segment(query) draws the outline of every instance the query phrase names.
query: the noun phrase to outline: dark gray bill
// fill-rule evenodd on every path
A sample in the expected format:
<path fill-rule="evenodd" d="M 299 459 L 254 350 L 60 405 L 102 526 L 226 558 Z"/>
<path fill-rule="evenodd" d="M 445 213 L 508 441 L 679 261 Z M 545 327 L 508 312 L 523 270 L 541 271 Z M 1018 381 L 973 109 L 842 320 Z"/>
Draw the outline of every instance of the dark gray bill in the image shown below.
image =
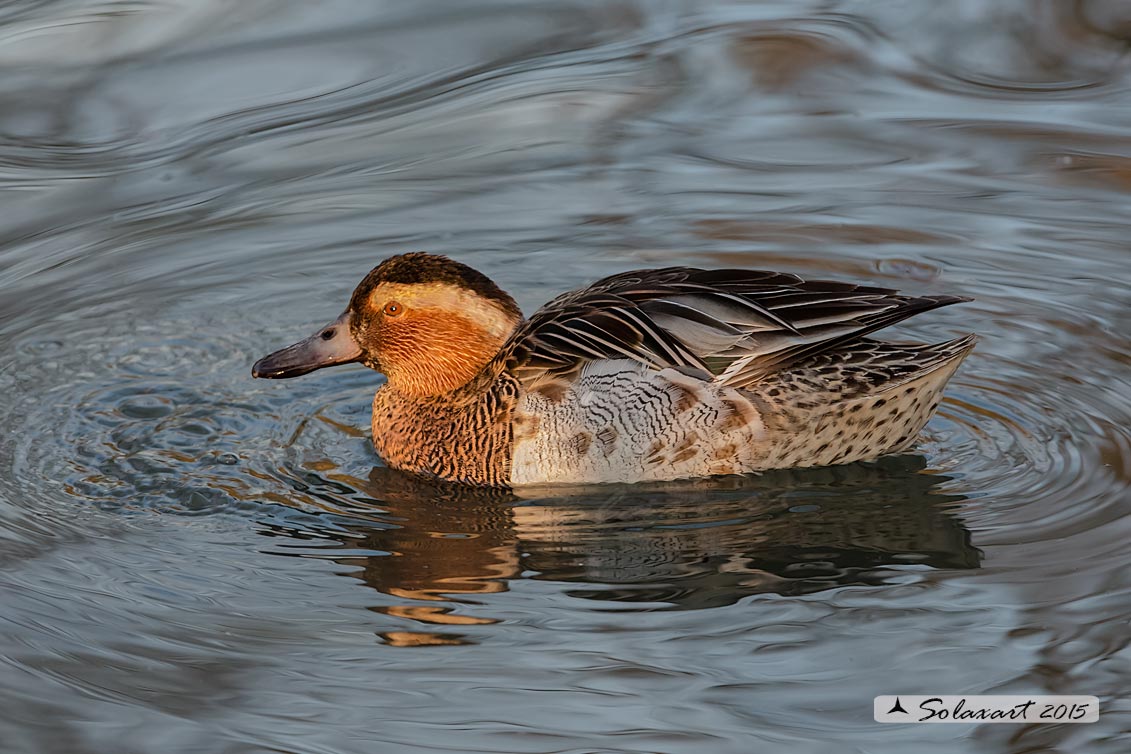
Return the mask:
<path fill-rule="evenodd" d="M 293 345 L 270 354 L 257 361 L 252 368 L 252 377 L 278 379 L 296 377 L 325 367 L 359 361 L 362 354 L 350 331 L 350 314 L 348 310 L 333 322 L 325 326 L 309 337 Z"/>

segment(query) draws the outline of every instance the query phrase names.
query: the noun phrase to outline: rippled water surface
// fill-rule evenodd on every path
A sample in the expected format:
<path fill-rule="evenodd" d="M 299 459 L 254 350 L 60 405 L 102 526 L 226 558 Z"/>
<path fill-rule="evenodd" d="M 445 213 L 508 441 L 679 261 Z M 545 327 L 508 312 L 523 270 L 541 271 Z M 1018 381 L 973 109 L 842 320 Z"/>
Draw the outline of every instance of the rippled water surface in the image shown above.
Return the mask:
<path fill-rule="evenodd" d="M 1131 8 L 1123 2 L 564 2 L 436 3 L 11 0 L 0 7 L 0 739 L 3 752 L 435 752 L 1131 752 L 1131 550 L 1131 356 Z M 381 377 L 358 366 L 281 383 L 251 380 L 251 361 L 339 314 L 354 283 L 383 256 L 419 248 L 452 255 L 490 274 L 530 312 L 553 295 L 617 270 L 672 264 L 751 266 L 976 298 L 909 322 L 904 337 L 940 340 L 974 330 L 983 336 L 914 454 L 867 465 L 712 482 L 490 496 L 413 481 L 383 468 L 368 444 L 369 400 Z M 883 693 L 1064 693 L 1099 695 L 1104 709 L 1095 725 L 881 726 L 871 721 L 871 697 Z"/>

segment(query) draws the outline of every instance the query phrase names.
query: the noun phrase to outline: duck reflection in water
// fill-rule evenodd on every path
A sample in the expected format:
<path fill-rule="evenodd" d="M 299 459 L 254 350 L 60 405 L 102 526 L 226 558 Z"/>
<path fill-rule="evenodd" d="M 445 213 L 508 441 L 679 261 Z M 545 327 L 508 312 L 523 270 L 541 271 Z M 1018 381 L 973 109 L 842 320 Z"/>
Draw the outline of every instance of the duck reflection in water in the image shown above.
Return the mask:
<path fill-rule="evenodd" d="M 683 609 L 720 607 L 757 593 L 799 595 L 847 585 L 884 584 L 886 566 L 913 564 L 941 569 L 977 569 L 981 557 L 953 508 L 963 498 L 938 492 L 937 485 L 948 477 L 925 473 L 921 456 L 898 456 L 866 464 L 677 483 L 543 490 L 545 496 L 520 498 L 508 491 L 466 487 L 423 479 L 383 467 L 373 468 L 368 480 L 323 471 L 326 486 L 352 489 L 351 509 L 360 497 L 379 507 L 377 519 L 322 532 L 351 551 L 371 551 L 373 555 L 339 556 L 320 548 L 316 554 L 360 570 L 350 573 L 382 593 L 413 601 L 408 605 L 378 608 L 382 612 L 435 625 L 492 623 L 492 619 L 452 613 L 451 604 L 506 590 L 511 579 L 530 578 L 589 585 L 568 593 L 584 599 L 660 603 Z M 464 643 L 457 635 L 404 633 L 382 636 L 393 644 Z"/>

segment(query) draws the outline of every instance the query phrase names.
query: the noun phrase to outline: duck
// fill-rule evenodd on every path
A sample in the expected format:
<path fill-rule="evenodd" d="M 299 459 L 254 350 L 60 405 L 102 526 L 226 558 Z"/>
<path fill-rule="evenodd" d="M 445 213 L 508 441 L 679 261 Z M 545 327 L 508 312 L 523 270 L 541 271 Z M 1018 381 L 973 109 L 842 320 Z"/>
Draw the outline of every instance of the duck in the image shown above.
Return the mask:
<path fill-rule="evenodd" d="M 974 334 L 935 344 L 887 342 L 870 335 L 919 313 L 972 299 L 951 295 L 904 296 L 892 289 L 763 270 L 669 267 L 621 272 L 555 298 L 526 319 L 513 298 L 482 272 L 446 256 L 414 251 L 389 257 L 372 269 L 354 289 L 345 312 L 307 338 L 259 359 L 251 369 L 254 378 L 287 379 L 339 364 L 360 363 L 386 376 L 372 399 L 372 446 L 389 468 L 465 485 L 510 488 L 538 485 L 658 482 L 860 462 L 909 451 L 940 403 L 946 385 L 976 343 Z"/>

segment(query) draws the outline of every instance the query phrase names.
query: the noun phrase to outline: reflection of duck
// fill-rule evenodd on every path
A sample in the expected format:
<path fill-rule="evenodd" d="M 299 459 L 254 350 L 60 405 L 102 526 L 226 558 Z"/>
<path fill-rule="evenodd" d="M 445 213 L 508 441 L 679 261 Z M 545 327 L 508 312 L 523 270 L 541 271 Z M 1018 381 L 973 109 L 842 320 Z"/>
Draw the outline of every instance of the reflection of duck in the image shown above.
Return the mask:
<path fill-rule="evenodd" d="M 373 404 L 373 442 L 391 467 L 478 485 L 657 481 L 783 468 L 845 464 L 906 450 L 934 411 L 946 383 L 973 346 L 973 337 L 932 345 L 881 343 L 867 335 L 921 312 L 963 300 L 952 296 L 910 297 L 889 290 L 760 271 L 670 268 L 622 273 L 553 300 L 524 322 L 515 301 L 481 273 L 444 257 L 420 253 L 387 258 L 358 285 L 344 314 L 310 338 L 257 361 L 254 376 L 288 378 L 330 365 L 359 361 L 388 375 Z"/>
<path fill-rule="evenodd" d="M 941 506 L 958 498 L 932 491 L 940 476 L 918 473 L 923 464 L 919 457 L 900 457 L 878 463 L 717 481 L 568 490 L 565 496 L 521 500 L 505 492 L 427 481 L 384 468 L 375 468 L 367 482 L 333 474 L 334 484 L 345 483 L 378 502 L 384 513 L 378 526 L 348 524 L 348 535 L 336 529 L 325 532 L 350 548 L 389 554 L 334 559 L 360 568 L 360 579 L 381 592 L 415 601 L 394 613 L 433 623 L 474 622 L 434 603 L 507 590 L 507 583 L 533 571 L 532 578 L 596 585 L 575 595 L 594 599 L 663 601 L 687 608 L 719 607 L 754 593 L 801 594 L 849 584 L 880 583 L 884 566 L 914 564 L 943 568 L 976 568 L 980 558 L 961 522 Z"/>

